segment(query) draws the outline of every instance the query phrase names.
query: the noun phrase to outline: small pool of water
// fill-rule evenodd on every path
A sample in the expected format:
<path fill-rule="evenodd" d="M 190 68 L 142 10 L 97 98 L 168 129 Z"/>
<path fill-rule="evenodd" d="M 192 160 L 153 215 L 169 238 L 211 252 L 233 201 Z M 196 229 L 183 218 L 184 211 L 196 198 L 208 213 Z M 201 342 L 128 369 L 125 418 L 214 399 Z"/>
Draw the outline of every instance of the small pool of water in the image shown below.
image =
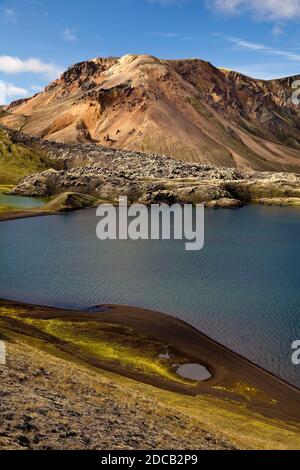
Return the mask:
<path fill-rule="evenodd" d="M 182 377 L 190 380 L 199 381 L 203 381 L 207 380 L 212 377 L 212 375 L 206 367 L 202 365 L 198 364 L 186 364 L 179 366 L 178 369 L 177 368 L 176 373 Z"/>
<path fill-rule="evenodd" d="M 18 209 L 31 209 L 38 208 L 42 207 L 45 203 L 46 202 L 42 199 L 30 197 L 17 196 L 0 193 L 0 206 L 5 206 Z"/>

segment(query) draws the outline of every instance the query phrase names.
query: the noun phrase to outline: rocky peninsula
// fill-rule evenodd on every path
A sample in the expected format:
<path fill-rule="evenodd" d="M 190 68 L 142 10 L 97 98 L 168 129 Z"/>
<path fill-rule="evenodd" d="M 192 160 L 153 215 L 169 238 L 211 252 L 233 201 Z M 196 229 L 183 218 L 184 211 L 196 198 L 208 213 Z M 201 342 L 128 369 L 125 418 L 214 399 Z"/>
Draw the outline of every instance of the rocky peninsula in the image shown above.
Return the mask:
<path fill-rule="evenodd" d="M 73 193 L 90 196 L 91 206 L 97 201 L 116 202 L 121 195 L 126 195 L 131 202 L 138 202 L 146 204 L 161 203 L 203 203 L 208 207 L 239 207 L 245 204 L 253 203 L 275 205 L 300 206 L 300 175 L 296 173 L 283 173 L 248 171 L 235 168 L 219 168 L 209 164 L 190 163 L 170 158 L 165 155 L 149 154 L 104 147 L 93 144 L 68 144 L 46 141 L 20 133 L 13 130 L 5 129 L 12 141 L 39 151 L 52 163 L 52 167 L 41 172 L 30 174 L 23 178 L 11 189 L 10 194 L 39 197 L 65 198 L 61 195 Z"/>

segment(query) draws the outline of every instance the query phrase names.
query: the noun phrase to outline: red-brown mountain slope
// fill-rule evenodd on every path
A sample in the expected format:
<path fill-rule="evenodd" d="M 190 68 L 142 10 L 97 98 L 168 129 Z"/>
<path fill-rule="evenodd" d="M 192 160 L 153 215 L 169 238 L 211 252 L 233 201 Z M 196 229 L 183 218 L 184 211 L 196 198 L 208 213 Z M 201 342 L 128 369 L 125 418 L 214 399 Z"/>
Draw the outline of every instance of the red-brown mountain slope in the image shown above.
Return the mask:
<path fill-rule="evenodd" d="M 256 80 L 237 73 L 217 68 L 201 60 L 162 60 L 146 55 L 128 55 L 121 58 L 94 59 L 71 66 L 59 79 L 52 83 L 41 93 L 28 100 L 22 100 L 11 104 L 0 121 L 7 126 L 41 138 L 63 142 L 95 142 L 107 146 L 165 154 L 181 160 L 209 163 L 221 166 L 260 170 L 300 171 L 300 107 L 292 103 L 292 82 L 300 77 L 268 81 Z"/>

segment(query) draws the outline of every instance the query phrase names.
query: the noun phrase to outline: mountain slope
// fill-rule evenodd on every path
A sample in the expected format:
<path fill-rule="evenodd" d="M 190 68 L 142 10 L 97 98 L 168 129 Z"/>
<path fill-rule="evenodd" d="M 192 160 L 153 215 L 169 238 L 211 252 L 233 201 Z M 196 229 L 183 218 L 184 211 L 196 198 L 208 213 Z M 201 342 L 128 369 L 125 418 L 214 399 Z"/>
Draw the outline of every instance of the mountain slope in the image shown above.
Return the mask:
<path fill-rule="evenodd" d="M 43 171 L 53 167 L 57 168 L 61 165 L 52 162 L 45 152 L 36 146 L 31 146 L 25 145 L 13 139 L 11 135 L 2 128 L 0 128 L 0 184 L 15 184 L 26 175 Z"/>
<path fill-rule="evenodd" d="M 93 142 L 112 147 L 165 154 L 188 161 L 208 163 L 224 167 L 237 167 L 243 169 L 293 171 L 300 169 L 300 110 L 292 102 L 292 82 L 300 77 L 269 81 L 256 80 L 237 73 L 219 69 L 201 60 L 162 60 L 146 55 L 128 55 L 121 58 L 95 59 L 72 66 L 57 80 L 49 85 L 43 92 L 28 100 L 22 100 L 11 104 L 1 122 L 8 126 L 38 137 L 63 142 Z"/>

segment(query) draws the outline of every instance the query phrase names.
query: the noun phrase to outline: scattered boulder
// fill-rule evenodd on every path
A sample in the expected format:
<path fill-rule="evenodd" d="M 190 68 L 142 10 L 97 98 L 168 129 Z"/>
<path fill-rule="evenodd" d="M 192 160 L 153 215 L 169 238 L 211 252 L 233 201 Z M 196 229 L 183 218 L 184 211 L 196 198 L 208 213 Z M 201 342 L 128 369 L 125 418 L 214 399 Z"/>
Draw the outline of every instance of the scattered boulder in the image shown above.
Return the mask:
<path fill-rule="evenodd" d="M 239 208 L 243 206 L 245 204 L 241 201 L 236 199 L 222 198 L 221 199 L 209 201 L 210 202 L 205 203 L 205 206 L 208 208 L 216 208 L 214 209 L 221 208 Z"/>

